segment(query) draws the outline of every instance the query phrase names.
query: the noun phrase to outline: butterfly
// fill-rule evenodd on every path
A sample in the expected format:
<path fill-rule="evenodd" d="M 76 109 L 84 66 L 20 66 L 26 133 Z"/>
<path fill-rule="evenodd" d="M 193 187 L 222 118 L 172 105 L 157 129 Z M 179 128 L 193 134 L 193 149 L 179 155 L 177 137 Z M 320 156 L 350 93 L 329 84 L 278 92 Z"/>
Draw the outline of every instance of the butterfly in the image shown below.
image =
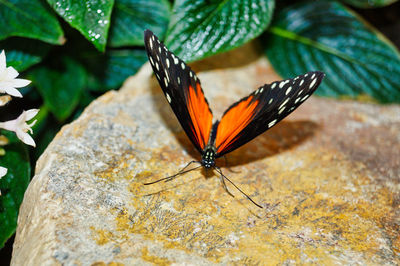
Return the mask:
<path fill-rule="evenodd" d="M 262 208 L 223 174 L 220 168 L 215 165 L 215 160 L 220 157 L 237 149 L 272 127 L 292 112 L 300 105 L 317 89 L 325 75 L 319 71 L 309 72 L 291 79 L 282 80 L 263 85 L 248 96 L 231 105 L 223 114 L 220 120 L 213 123 L 213 116 L 207 100 L 202 89 L 200 81 L 196 75 L 186 63 L 173 53 L 149 30 L 145 30 L 144 34 L 145 48 L 153 71 L 166 98 L 182 127 L 190 140 L 201 155 L 201 161 L 192 161 L 176 174 L 153 182 L 145 183 L 147 185 L 162 181 L 169 181 L 179 175 L 198 168 L 214 169 L 220 174 L 222 183 L 226 191 L 231 195 L 225 183 L 225 178 L 258 207 Z M 188 170 L 186 168 L 193 163 L 199 163 L 201 166 Z"/>

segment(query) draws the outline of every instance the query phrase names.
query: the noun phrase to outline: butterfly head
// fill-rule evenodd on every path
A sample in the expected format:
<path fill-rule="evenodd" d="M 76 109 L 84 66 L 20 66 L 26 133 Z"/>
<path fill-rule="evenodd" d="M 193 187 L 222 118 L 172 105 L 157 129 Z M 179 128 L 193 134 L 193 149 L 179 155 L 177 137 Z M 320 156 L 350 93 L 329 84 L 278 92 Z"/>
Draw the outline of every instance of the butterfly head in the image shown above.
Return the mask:
<path fill-rule="evenodd" d="M 215 159 L 216 151 L 214 147 L 212 146 L 206 146 L 203 151 L 202 154 L 201 164 L 206 168 L 211 168 L 215 166 Z"/>

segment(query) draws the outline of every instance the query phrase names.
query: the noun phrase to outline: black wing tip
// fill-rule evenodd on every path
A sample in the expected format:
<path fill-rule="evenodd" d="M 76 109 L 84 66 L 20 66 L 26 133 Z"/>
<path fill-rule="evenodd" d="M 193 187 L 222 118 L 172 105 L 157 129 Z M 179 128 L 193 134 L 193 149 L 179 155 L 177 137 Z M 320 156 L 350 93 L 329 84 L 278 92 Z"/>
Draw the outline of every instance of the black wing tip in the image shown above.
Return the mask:
<path fill-rule="evenodd" d="M 150 40 L 150 38 L 154 35 L 153 32 L 149 31 L 151 30 L 146 29 L 144 32 L 144 42 L 146 50 L 148 50 L 148 44 Z"/>
<path fill-rule="evenodd" d="M 318 70 L 314 71 L 311 71 L 306 74 L 310 75 L 315 74 L 317 75 L 317 77 L 321 78 L 321 79 L 325 77 L 327 75 L 323 72 Z"/>
<path fill-rule="evenodd" d="M 154 36 L 154 33 L 148 29 L 147 29 L 143 31 L 145 32 L 144 33 L 145 39 L 146 39 L 150 38 L 153 34 Z"/>
<path fill-rule="evenodd" d="M 158 40 L 158 38 L 151 30 L 147 29 L 144 32 L 144 41 L 146 45 L 150 40 L 150 38 L 154 37 L 153 38 L 153 40 Z"/>

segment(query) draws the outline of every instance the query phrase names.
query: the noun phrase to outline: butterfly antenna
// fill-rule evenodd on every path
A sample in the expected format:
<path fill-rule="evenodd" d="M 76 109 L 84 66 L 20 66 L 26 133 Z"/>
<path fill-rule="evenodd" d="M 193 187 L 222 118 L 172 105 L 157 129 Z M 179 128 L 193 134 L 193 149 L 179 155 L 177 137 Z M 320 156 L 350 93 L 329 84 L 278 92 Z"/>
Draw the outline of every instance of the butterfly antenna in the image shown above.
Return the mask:
<path fill-rule="evenodd" d="M 262 206 L 258 204 L 253 200 L 237 186 L 228 178 L 224 175 L 223 176 L 222 170 L 218 167 L 214 167 L 221 176 L 228 181 L 239 191 L 249 200 L 255 205 L 260 208 L 264 208 Z M 229 194 L 233 196 L 227 189 L 225 182 L 223 181 L 224 188 L 226 189 Z"/>
<path fill-rule="evenodd" d="M 172 180 L 176 177 L 180 175 L 184 174 L 193 170 L 197 169 L 201 167 L 201 165 L 198 167 L 193 168 L 188 170 L 184 170 L 191 165 L 193 163 L 201 163 L 198 161 L 191 161 L 183 168 L 177 173 L 171 176 L 166 177 L 152 182 L 144 183 L 144 185 L 149 185 L 157 183 L 163 181 L 168 182 Z"/>

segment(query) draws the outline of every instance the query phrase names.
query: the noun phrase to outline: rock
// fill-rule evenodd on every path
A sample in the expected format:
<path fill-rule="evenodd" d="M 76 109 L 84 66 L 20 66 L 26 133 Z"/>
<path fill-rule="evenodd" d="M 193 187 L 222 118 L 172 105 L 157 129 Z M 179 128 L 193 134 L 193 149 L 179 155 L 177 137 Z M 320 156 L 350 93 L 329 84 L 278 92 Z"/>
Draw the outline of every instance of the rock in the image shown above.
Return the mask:
<path fill-rule="evenodd" d="M 312 97 L 289 117 L 267 132 L 227 156 L 228 168 L 222 168 L 225 174 L 265 209 L 259 209 L 228 185 L 235 198 L 228 195 L 222 187 L 218 176 L 199 170 L 188 173 L 171 182 L 144 186 L 144 183 L 176 173 L 188 162 L 199 156 L 181 128 L 162 93 L 147 63 L 137 75 L 127 80 L 121 90 L 109 92 L 92 103 L 78 119 L 61 130 L 38 161 L 35 175 L 26 193 L 20 212 L 11 265 L 91 265 L 194 264 L 199 265 L 222 264 L 382 264 L 398 264 L 400 248 L 399 224 L 400 124 L 400 107 L 396 105 L 380 105 Z M 193 67 L 198 73 L 215 116 L 219 117 L 229 105 L 264 83 L 279 79 L 253 42 L 238 50 L 196 63 Z M 225 160 L 219 160 L 216 164 L 224 166 Z"/>

